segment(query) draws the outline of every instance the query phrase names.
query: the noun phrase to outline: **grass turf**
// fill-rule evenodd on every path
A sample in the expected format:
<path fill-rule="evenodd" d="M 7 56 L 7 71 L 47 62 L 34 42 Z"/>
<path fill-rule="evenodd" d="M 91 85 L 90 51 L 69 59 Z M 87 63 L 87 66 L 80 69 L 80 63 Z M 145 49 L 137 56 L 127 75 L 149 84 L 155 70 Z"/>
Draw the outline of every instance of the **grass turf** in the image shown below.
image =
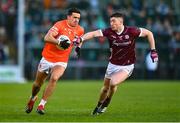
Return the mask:
<path fill-rule="evenodd" d="M 32 83 L 20 84 L 0 84 L 0 121 L 3 122 L 7 121 L 12 122 L 52 122 L 50 121 L 57 122 L 116 122 L 133 122 L 131 121 L 140 122 L 159 122 L 159 121 L 163 122 L 180 121 L 180 82 L 173 82 L 167 81 L 163 82 L 155 81 L 145 81 L 147 82 L 139 81 L 127 81 L 119 86 L 117 93 L 114 96 L 110 105 L 105 113 L 101 115 L 97 116 L 91 116 L 90 114 L 97 102 L 99 95 L 100 89 L 102 85 L 102 81 L 77 81 L 71 80 L 73 81 L 62 81 L 58 82 L 55 92 L 49 100 L 46 106 L 46 114 L 42 116 L 35 112 L 37 106 L 40 100 L 43 90 L 45 86 L 43 85 L 41 92 L 40 91 L 38 100 L 35 105 L 34 110 L 30 114 L 26 114 L 24 110 L 29 96 L 30 96 Z"/>

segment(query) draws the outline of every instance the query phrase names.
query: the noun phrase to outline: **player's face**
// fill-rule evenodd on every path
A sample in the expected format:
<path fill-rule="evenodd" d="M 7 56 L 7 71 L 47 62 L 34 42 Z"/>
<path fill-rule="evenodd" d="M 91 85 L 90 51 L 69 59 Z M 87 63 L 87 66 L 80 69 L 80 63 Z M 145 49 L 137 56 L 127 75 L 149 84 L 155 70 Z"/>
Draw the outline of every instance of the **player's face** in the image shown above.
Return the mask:
<path fill-rule="evenodd" d="M 78 13 L 72 13 L 72 15 L 70 15 L 67 17 L 68 21 L 68 24 L 73 27 L 77 26 L 79 23 L 80 18 L 80 14 Z"/>
<path fill-rule="evenodd" d="M 122 29 L 124 25 L 123 24 L 123 18 L 119 17 L 111 17 L 110 20 L 110 25 L 112 30 L 118 32 L 122 30 L 120 29 Z"/>

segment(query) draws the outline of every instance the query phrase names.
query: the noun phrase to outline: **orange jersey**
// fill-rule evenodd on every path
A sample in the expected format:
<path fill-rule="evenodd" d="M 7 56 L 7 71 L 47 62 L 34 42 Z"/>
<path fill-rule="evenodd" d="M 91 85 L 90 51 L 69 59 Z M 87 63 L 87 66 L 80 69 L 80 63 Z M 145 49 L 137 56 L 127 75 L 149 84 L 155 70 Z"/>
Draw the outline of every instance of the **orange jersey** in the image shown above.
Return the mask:
<path fill-rule="evenodd" d="M 69 48 L 65 50 L 62 50 L 58 48 L 55 44 L 49 43 L 46 42 L 44 48 L 42 52 L 42 56 L 48 61 L 53 62 L 68 62 L 69 57 L 73 47 L 73 43 L 72 41 L 75 37 L 76 36 L 80 36 L 84 34 L 84 29 L 80 26 L 79 25 L 76 27 L 71 27 L 67 24 L 67 20 L 64 20 L 56 22 L 53 26 L 49 31 L 57 31 L 58 33 L 55 38 L 56 38 L 61 35 L 65 35 L 68 36 L 71 41 L 71 44 Z"/>

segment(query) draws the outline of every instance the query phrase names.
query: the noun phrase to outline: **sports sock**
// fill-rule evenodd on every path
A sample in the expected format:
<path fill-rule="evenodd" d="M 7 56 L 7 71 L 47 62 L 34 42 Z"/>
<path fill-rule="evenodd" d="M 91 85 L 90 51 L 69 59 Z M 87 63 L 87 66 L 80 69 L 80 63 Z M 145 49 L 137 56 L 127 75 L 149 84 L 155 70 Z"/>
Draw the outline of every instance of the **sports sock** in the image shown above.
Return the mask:
<path fill-rule="evenodd" d="M 102 104 L 102 102 L 98 102 L 97 107 L 100 107 Z"/>
<path fill-rule="evenodd" d="M 109 104 L 111 100 L 111 98 L 107 97 L 104 102 L 103 101 L 102 107 L 107 107 Z"/>
<path fill-rule="evenodd" d="M 41 99 L 41 103 L 40 101 L 39 105 L 43 105 L 43 106 L 48 102 L 43 99 Z"/>

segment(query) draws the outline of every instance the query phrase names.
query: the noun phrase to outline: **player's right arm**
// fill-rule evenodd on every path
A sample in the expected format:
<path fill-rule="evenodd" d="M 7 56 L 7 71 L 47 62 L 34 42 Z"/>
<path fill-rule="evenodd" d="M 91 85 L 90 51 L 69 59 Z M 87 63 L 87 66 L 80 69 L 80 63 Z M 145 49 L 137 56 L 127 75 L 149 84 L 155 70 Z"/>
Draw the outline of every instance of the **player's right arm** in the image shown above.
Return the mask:
<path fill-rule="evenodd" d="M 102 37 L 103 35 L 102 31 L 100 30 L 95 30 L 97 31 L 92 31 L 84 34 L 84 35 L 80 37 L 76 37 L 73 42 L 74 44 L 79 46 L 80 48 L 81 46 L 83 41 L 91 39 L 95 37 Z"/>
<path fill-rule="evenodd" d="M 74 45 L 76 46 L 75 50 L 79 59 L 80 56 L 80 51 L 83 41 L 91 39 L 95 37 L 99 37 L 103 36 L 103 34 L 101 30 L 97 30 L 95 31 L 89 32 L 80 37 L 76 37 L 73 41 Z"/>
<path fill-rule="evenodd" d="M 100 37 L 104 35 L 102 34 L 101 30 L 97 30 L 95 31 L 89 32 L 85 34 L 81 37 L 83 41 L 86 40 L 87 40 L 91 39 L 95 37 Z"/>
<path fill-rule="evenodd" d="M 44 41 L 50 43 L 54 44 L 58 44 L 60 42 L 55 38 L 58 34 L 58 28 L 55 26 L 53 26 L 47 33 L 44 38 Z"/>

